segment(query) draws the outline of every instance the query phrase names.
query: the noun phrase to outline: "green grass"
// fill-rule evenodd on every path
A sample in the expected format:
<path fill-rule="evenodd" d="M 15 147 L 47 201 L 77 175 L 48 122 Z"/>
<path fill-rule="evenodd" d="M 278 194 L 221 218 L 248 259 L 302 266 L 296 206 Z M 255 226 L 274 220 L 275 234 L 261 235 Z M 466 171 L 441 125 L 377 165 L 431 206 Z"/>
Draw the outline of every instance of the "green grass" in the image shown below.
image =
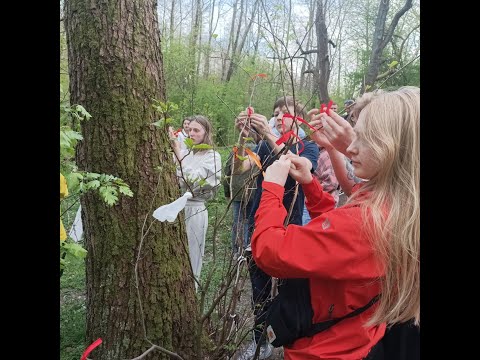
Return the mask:
<path fill-rule="evenodd" d="M 66 259 L 67 263 L 63 274 L 60 281 L 60 360 L 78 360 L 86 347 L 85 341 L 86 323 L 85 288 L 85 264 L 84 259 L 80 259 L 67 255 Z"/>

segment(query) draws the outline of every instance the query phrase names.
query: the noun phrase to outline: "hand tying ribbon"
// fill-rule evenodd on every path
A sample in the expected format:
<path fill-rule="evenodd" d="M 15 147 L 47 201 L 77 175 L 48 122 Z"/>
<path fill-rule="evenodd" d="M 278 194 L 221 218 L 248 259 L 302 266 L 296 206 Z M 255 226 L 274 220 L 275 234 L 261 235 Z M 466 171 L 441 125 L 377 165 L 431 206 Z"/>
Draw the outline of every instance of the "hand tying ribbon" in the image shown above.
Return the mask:
<path fill-rule="evenodd" d="M 291 137 L 289 136 L 293 136 L 298 139 L 300 144 L 301 144 L 301 148 L 297 151 L 299 156 L 304 150 L 304 144 L 302 139 L 292 130 L 285 132 L 285 128 L 284 119 L 286 118 L 290 118 L 296 120 L 305 124 L 313 131 L 316 131 L 316 129 L 306 122 L 303 118 L 296 116 L 295 117 L 292 115 L 287 113 L 282 116 L 282 129 L 284 134 L 275 142 L 278 145 L 286 141 Z"/>
<path fill-rule="evenodd" d="M 328 103 L 328 105 L 326 105 L 322 103 L 319 110 L 320 110 L 320 113 L 324 113 L 325 112 L 329 117 L 330 115 L 330 113 L 329 112 L 331 107 L 333 103 L 333 102 L 331 99 Z"/>

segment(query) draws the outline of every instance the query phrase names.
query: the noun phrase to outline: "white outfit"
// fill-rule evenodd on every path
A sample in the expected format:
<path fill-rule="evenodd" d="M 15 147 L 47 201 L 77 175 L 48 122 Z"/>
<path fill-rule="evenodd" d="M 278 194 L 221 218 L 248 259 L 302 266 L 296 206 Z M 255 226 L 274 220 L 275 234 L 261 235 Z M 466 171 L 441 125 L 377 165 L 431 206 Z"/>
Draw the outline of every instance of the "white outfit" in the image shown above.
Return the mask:
<path fill-rule="evenodd" d="M 73 223 L 71 228 L 69 232 L 69 237 L 73 239 L 75 242 L 79 242 L 81 240 L 83 233 L 83 225 L 81 217 L 81 206 L 79 206 Z"/>
<path fill-rule="evenodd" d="M 181 150 L 179 159 L 183 159 L 181 165 L 184 177 L 190 187 L 188 188 L 182 176 L 182 172 L 177 167 L 177 175 L 180 181 L 180 185 L 183 192 L 190 191 L 193 193 L 193 198 L 187 200 L 185 208 L 185 217 L 190 259 L 194 276 L 199 280 L 202 264 L 202 260 L 205 248 L 205 241 L 208 224 L 208 212 L 205 206 L 205 201 L 212 200 L 218 189 L 221 179 L 221 158 L 218 152 L 211 150 L 201 151 L 193 154 L 193 151 Z"/>
<path fill-rule="evenodd" d="M 179 141 L 180 145 L 180 149 L 182 150 L 186 150 L 187 148 L 186 144 L 184 142 L 185 139 L 189 137 L 187 133 L 186 133 L 183 128 L 178 134 L 177 139 Z"/>

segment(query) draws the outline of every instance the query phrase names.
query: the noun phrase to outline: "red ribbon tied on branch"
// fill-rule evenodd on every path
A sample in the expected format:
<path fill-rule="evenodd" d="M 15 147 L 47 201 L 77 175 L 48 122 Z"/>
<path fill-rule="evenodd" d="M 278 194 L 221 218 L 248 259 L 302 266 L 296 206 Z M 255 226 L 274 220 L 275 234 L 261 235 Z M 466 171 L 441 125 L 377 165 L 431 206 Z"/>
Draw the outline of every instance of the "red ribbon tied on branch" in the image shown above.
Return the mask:
<path fill-rule="evenodd" d="M 279 138 L 276 142 L 277 146 L 284 142 L 288 140 L 290 136 L 293 136 L 298 139 L 302 147 L 300 148 L 298 152 L 298 156 L 304 149 L 304 144 L 302 139 L 292 130 L 285 132 L 285 128 L 284 119 L 286 118 L 290 118 L 298 121 L 307 125 L 312 131 L 316 131 L 317 130 L 313 127 L 302 118 L 297 116 L 294 117 L 294 116 L 288 113 L 282 116 L 282 129 L 284 133 L 284 135 Z"/>
<path fill-rule="evenodd" d="M 102 343 L 102 339 L 100 338 L 97 339 L 97 340 L 92 343 L 92 344 L 88 346 L 84 352 L 81 357 L 81 360 L 86 360 L 88 355 L 98 346 Z"/>
<path fill-rule="evenodd" d="M 256 79 L 257 77 L 266 78 L 267 78 L 267 74 L 263 73 L 261 73 L 254 75 L 252 78 L 252 80 Z"/>
<path fill-rule="evenodd" d="M 326 105 L 322 103 L 319 110 L 320 110 L 320 113 L 324 113 L 325 112 L 329 117 L 330 115 L 330 113 L 329 112 L 331 107 L 333 103 L 333 102 L 331 99 L 328 103 L 328 105 Z"/>
<path fill-rule="evenodd" d="M 286 133 L 283 134 L 275 143 L 278 145 L 288 140 L 290 136 L 293 136 L 299 140 L 297 141 L 301 144 L 302 148 L 298 150 L 298 155 L 300 155 L 304 150 L 304 144 L 301 138 L 292 130 L 291 130 Z"/>
<path fill-rule="evenodd" d="M 182 128 L 180 128 L 176 130 L 173 132 L 173 135 L 177 137 L 178 135 L 182 130 Z"/>

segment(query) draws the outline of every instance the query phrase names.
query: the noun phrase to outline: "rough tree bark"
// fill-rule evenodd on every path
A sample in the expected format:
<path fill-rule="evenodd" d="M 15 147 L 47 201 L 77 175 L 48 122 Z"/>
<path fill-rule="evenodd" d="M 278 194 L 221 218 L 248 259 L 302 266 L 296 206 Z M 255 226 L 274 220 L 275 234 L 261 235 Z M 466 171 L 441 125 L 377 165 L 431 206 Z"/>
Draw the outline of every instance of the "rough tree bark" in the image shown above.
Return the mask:
<path fill-rule="evenodd" d="M 93 117 L 82 124 L 83 140 L 77 150 L 77 164 L 81 170 L 115 175 L 125 180 L 134 192 L 134 198 L 121 197 L 119 204 L 110 208 L 95 194 L 87 194 L 81 199 L 86 247 L 89 253 L 86 260 L 87 310 L 87 344 L 101 337 L 104 341 L 93 353 L 95 360 L 135 358 L 151 346 L 144 337 L 153 343 L 175 352 L 186 358 L 193 358 L 195 354 L 193 347 L 196 318 L 195 292 L 186 249 L 186 236 L 183 218 L 172 224 L 161 223 L 155 220 L 144 240 L 138 263 L 139 286 L 138 291 L 142 302 L 145 328 L 144 332 L 134 270 L 142 236 L 153 219 L 151 215 L 155 208 L 179 196 L 167 135 L 149 125 L 159 117 L 153 111 L 151 99 L 165 100 L 165 89 L 156 4 L 155 0 L 122 0 L 111 2 L 96 0 L 65 0 L 65 20 L 68 48 L 71 103 L 82 104 Z M 146 359 L 164 359 L 171 358 L 158 351 L 152 351 Z M 160 165 L 163 171 L 155 170 Z"/>

